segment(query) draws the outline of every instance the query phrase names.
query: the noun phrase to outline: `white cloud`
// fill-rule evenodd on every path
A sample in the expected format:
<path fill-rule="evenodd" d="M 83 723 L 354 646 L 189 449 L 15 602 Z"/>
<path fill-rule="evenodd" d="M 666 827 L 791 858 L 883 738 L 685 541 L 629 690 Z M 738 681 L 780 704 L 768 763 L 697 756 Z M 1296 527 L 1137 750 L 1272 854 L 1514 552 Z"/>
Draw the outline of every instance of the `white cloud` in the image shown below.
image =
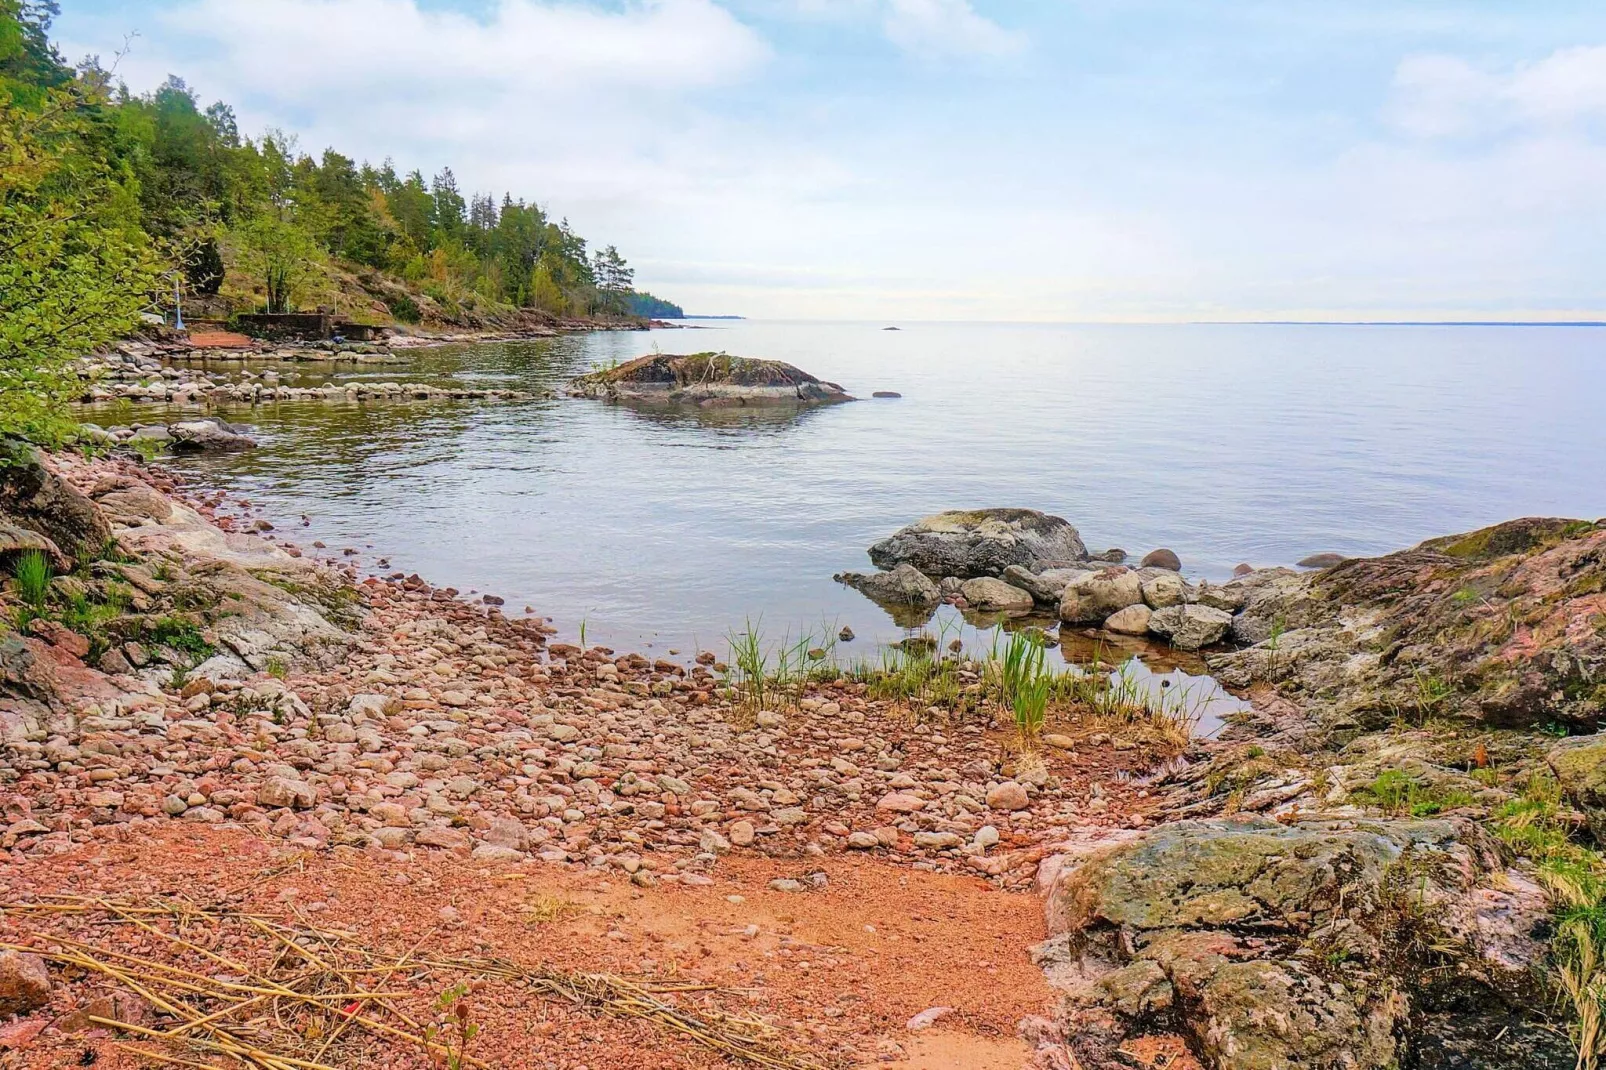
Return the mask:
<path fill-rule="evenodd" d="M 136 80 L 164 64 L 178 62 L 199 81 L 249 89 L 280 104 L 326 105 L 331 91 L 349 90 L 383 98 L 428 101 L 441 97 L 539 98 L 650 95 L 728 83 L 745 75 L 769 55 L 760 37 L 711 0 L 643 0 L 612 11 L 570 3 L 500 0 L 484 21 L 451 11 L 421 9 L 414 0 L 191 0 L 155 14 L 157 33 L 146 32 L 121 70 Z M 108 30 L 124 29 L 118 16 L 102 20 Z"/>
<path fill-rule="evenodd" d="M 1396 71 L 1388 117 L 1403 131 L 1416 136 L 1437 137 L 1491 134 L 1542 126 L 1558 126 L 1606 116 L 1606 46 L 1580 46 L 1561 49 L 1536 62 L 1501 71 L 1484 70 L 1457 56 L 1422 55 L 1405 58 Z"/>
<path fill-rule="evenodd" d="M 1024 37 L 1005 29 L 975 11 L 968 0 L 887 0 L 883 22 L 888 38 L 908 52 L 930 58 L 976 55 L 985 56 L 1004 56 L 1018 51 L 1024 46 Z"/>

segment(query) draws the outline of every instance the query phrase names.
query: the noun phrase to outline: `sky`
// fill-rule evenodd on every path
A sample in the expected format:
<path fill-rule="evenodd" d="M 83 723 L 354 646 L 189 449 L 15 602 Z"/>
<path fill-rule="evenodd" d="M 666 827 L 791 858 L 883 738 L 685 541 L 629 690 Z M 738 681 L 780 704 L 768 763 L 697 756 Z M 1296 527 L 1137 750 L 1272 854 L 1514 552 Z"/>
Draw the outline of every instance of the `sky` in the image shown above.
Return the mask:
<path fill-rule="evenodd" d="M 1606 319 L 1606 5 L 1596 0 L 468 0 L 64 0 L 54 33 L 68 59 L 126 51 L 116 70 L 135 92 L 179 74 L 208 102 L 232 103 L 245 133 L 282 128 L 314 155 L 325 148 L 430 174 L 449 164 L 463 187 L 536 200 L 597 244 L 615 244 L 637 269 L 637 285 L 696 312 L 783 318 L 898 320 L 1155 321 L 1262 319 Z"/>

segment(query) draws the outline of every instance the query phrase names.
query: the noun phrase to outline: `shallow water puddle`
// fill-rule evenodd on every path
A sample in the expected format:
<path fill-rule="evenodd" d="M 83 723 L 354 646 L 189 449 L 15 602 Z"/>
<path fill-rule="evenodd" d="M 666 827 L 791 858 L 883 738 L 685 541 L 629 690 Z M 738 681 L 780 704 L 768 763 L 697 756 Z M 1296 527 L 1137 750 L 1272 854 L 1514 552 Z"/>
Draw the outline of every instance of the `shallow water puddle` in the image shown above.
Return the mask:
<path fill-rule="evenodd" d="M 1203 658 L 1136 639 L 1112 638 L 1107 633 L 1067 631 L 1060 631 L 1060 650 L 1073 671 L 1103 673 L 1116 695 L 1154 710 L 1182 715 L 1190 724 L 1193 737 L 1209 739 L 1221 730 L 1230 714 L 1249 709 L 1251 704 L 1227 691 L 1207 670 Z"/>

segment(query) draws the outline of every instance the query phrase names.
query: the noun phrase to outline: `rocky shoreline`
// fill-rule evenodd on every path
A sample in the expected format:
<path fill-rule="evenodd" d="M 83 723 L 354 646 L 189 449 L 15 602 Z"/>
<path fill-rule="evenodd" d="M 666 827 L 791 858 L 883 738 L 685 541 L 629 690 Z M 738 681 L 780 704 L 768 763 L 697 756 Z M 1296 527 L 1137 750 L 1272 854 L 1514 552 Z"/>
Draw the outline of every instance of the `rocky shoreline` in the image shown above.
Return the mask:
<path fill-rule="evenodd" d="M 396 572 L 373 577 L 285 542 L 255 522 L 237 532 L 224 497 L 128 459 L 56 457 L 0 498 L 0 556 L 43 549 L 62 572 L 23 629 L 0 640 L 0 790 L 6 821 L 0 845 L 16 868 L 100 842 L 137 842 L 172 823 L 245 828 L 285 848 L 396 863 L 433 851 L 483 864 L 613 874 L 640 888 L 707 886 L 727 860 L 754 854 L 787 866 L 770 890 L 805 896 L 822 883 L 828 859 L 969 874 L 1044 898 L 1050 939 L 1034 953 L 1063 1001 L 1058 1011 L 1022 1022 L 1038 1067 L 1125 1068 L 1135 1042 L 1175 1037 L 1181 1058 L 1208 1069 L 1571 1066 L 1561 1004 L 1527 997 L 1551 965 L 1552 902 L 1542 856 L 1508 824 L 1542 780 L 1561 792 L 1543 819 L 1577 839 L 1606 824 L 1606 745 L 1536 731 L 1558 724 L 1586 733 L 1598 725 L 1606 660 L 1606 528 L 1582 522 L 1522 521 L 1308 574 L 1263 569 L 1218 587 L 1184 582 L 1175 555 L 1151 554 L 1137 570 L 1091 559 L 1068 523 L 1017 512 L 927 519 L 876 547 L 883 582 L 1001 612 L 1050 604 L 1066 623 L 1193 606 L 1232 605 L 1208 663 L 1253 706 L 1218 742 L 1177 749 L 1141 726 L 1063 710 L 1036 750 L 1021 751 L 1006 712 L 964 698 L 982 690 L 986 665 L 956 659 L 959 702 L 921 709 L 849 674 L 825 675 L 762 707 L 747 702 L 713 651 L 680 662 L 557 643 L 548 624 Z M 11 616 L 26 608 L 14 584 L 4 594 Z"/>
<path fill-rule="evenodd" d="M 508 618 L 495 605 L 466 603 L 414 576 L 359 579 L 355 570 L 315 562 L 263 535 L 225 532 L 210 520 L 217 498 L 182 501 L 176 482 L 131 463 L 57 459 L 62 476 L 105 512 L 121 550 L 141 562 L 108 566 L 89 581 L 97 598 L 126 583 L 144 619 L 183 619 L 192 634 L 179 649 L 136 637 L 114 645 L 41 620 L 7 642 L 9 695 L 1 707 L 12 803 L 28 817 L 1 841 L 14 852 L 57 851 L 105 826 L 167 819 L 254 824 L 304 846 L 400 849 L 458 846 L 495 857 L 527 856 L 691 879 L 733 846 L 794 854 L 863 849 L 918 864 L 980 872 L 1013 887 L 1030 886 L 1044 841 L 1083 823 L 1077 815 L 1103 789 L 1033 768 L 1010 780 L 1011 749 L 980 723 L 953 731 L 910 722 L 892 703 L 866 698 L 864 684 L 824 681 L 787 711 L 742 712 L 720 683 L 711 651 L 686 665 L 548 642 L 549 629 L 537 620 Z"/>

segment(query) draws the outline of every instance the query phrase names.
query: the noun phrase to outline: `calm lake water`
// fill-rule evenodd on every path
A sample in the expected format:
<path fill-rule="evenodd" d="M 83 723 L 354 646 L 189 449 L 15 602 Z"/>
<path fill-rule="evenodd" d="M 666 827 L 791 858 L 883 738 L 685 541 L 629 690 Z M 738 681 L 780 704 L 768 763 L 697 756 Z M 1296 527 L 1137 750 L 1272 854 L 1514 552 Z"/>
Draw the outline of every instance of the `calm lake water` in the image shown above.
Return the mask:
<path fill-rule="evenodd" d="M 404 379 L 549 389 L 594 366 L 651 352 L 720 351 L 788 360 L 861 396 L 892 389 L 904 396 L 796 413 L 652 414 L 580 399 L 525 403 L 284 403 L 227 413 L 257 427 L 262 449 L 179 462 L 263 506 L 282 531 L 310 517 L 291 537 L 361 548 L 366 567 L 379 557 L 440 584 L 505 596 L 509 612 L 530 605 L 572 637 L 583 619 L 589 639 L 624 649 L 722 648 L 727 632 L 761 616 L 766 633 L 849 624 L 866 645 L 902 634 L 883 611 L 830 578 L 843 569 L 869 569 L 865 548 L 910 520 L 947 508 L 1024 505 L 1067 517 L 1092 549 L 1172 547 L 1192 577 L 1225 578 L 1236 563 L 1288 564 L 1319 550 L 1368 555 L 1524 514 L 1596 517 L 1606 512 L 1606 329 L 1501 327 L 1142 326 L 847 324 L 740 321 L 684 329 L 425 350 L 399 366 L 283 365 L 286 383 Z"/>

